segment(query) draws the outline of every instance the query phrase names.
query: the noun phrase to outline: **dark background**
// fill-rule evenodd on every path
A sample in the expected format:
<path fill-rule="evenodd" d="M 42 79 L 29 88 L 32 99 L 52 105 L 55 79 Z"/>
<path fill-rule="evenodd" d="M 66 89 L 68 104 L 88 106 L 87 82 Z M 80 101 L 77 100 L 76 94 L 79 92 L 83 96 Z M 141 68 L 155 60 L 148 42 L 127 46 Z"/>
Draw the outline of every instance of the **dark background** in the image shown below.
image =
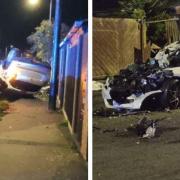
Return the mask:
<path fill-rule="evenodd" d="M 49 17 L 49 0 L 41 0 L 41 4 L 37 7 L 31 8 L 27 6 L 27 0 L 0 0 L 0 49 L 3 50 L 8 46 L 11 44 L 19 48 L 24 49 L 28 47 L 26 41 L 27 36 L 28 36 L 33 32 L 35 27 L 38 26 L 43 19 L 48 19 Z M 88 4 L 87 0 L 61 0 L 62 4 L 62 21 L 70 26 L 72 25 L 75 20 L 87 18 L 88 10 Z M 55 6 L 53 4 L 53 11 L 54 13 L 54 8 Z M 55 0 L 53 0 L 53 1 L 55 5 Z M 53 12 L 53 16 L 54 18 L 54 14 Z"/>
<path fill-rule="evenodd" d="M 98 16 L 97 13 L 102 12 L 111 12 L 111 10 L 114 10 L 118 8 L 118 0 L 93 0 L 93 14 L 94 16 Z"/>

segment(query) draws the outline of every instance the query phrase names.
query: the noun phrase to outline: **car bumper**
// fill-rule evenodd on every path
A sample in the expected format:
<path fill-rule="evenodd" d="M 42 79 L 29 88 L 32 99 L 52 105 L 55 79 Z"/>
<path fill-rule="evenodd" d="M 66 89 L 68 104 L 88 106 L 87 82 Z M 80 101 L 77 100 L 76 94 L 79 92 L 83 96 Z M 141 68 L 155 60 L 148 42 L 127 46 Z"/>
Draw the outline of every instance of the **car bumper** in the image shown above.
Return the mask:
<path fill-rule="evenodd" d="M 152 95 L 158 94 L 163 92 L 160 90 L 152 91 L 145 93 L 143 93 L 139 95 L 132 94 L 131 96 L 127 97 L 127 100 L 131 102 L 129 103 L 124 103 L 120 104 L 113 100 L 112 99 L 110 95 L 110 90 L 112 89 L 108 88 L 103 87 L 102 90 L 102 95 L 106 108 L 119 109 L 124 109 L 135 110 L 139 110 L 141 108 L 142 104 L 146 98 Z M 112 104 L 109 103 L 109 100 L 111 100 Z"/>

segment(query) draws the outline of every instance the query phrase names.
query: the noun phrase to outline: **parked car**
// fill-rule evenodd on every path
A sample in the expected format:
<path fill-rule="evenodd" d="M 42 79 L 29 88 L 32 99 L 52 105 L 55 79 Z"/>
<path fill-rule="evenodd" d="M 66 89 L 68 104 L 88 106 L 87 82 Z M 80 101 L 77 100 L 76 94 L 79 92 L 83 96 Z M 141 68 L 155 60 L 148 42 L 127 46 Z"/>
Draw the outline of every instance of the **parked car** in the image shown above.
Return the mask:
<path fill-rule="evenodd" d="M 13 48 L 9 53 L 6 59 L 1 62 L 0 67 L 0 79 L 1 77 L 0 84 L 0 89 L 3 90 L 6 88 L 13 89 L 18 91 L 22 91 L 28 93 L 33 93 L 38 91 L 49 82 L 50 76 L 50 66 L 46 64 L 41 63 L 35 60 L 30 56 L 22 56 L 22 54 L 20 50 L 16 48 Z"/>

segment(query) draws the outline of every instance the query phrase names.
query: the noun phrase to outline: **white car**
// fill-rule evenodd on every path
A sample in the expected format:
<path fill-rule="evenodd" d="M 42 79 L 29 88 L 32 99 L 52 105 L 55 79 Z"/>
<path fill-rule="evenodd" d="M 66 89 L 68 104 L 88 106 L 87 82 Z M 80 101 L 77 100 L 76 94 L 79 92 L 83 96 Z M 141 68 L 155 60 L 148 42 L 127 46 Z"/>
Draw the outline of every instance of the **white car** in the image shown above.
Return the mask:
<path fill-rule="evenodd" d="M 119 109 L 119 110 L 123 109 L 136 110 L 142 109 L 145 105 L 149 107 L 156 105 L 158 109 L 159 108 L 164 108 L 168 107 L 173 109 L 177 108 L 180 104 L 180 42 L 176 42 L 171 45 L 167 46 L 164 50 L 160 51 L 149 63 L 138 65 L 132 65 L 132 67 L 126 69 L 121 71 L 119 75 L 114 76 L 112 79 L 108 78 L 102 89 L 102 96 L 104 100 L 105 106 L 108 108 Z"/>

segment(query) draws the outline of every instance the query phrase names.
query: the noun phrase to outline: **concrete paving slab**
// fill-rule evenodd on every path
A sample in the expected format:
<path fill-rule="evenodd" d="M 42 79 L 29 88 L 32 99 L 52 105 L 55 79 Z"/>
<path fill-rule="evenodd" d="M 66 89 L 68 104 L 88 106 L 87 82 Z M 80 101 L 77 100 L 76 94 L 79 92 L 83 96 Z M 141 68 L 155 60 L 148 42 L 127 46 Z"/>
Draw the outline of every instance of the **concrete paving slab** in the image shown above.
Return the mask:
<path fill-rule="evenodd" d="M 0 121 L 0 179 L 3 180 L 69 180 L 87 180 L 87 168 L 86 164 L 82 159 L 75 147 L 63 117 L 61 113 L 49 113 L 47 107 L 47 103 L 36 99 L 21 99 L 14 102 L 10 103 L 10 109 L 8 114 L 3 117 L 2 121 Z"/>

